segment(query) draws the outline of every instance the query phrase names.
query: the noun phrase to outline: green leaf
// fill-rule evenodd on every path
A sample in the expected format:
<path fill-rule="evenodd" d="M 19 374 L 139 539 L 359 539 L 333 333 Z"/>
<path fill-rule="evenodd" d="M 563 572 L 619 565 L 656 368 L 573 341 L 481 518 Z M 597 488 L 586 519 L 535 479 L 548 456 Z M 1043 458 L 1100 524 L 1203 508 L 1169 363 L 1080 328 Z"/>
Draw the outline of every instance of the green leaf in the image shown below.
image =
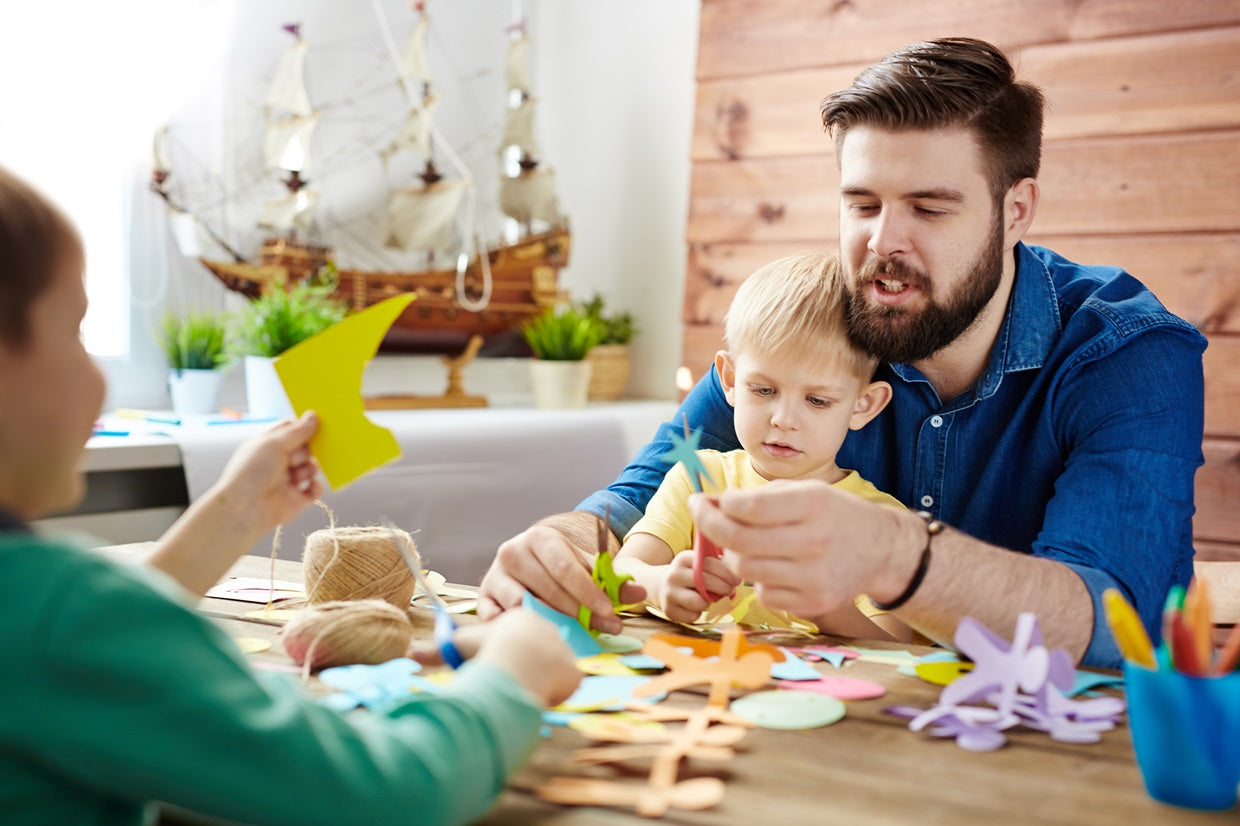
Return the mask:
<path fill-rule="evenodd" d="M 522 334 L 537 358 L 545 360 L 568 361 L 578 361 L 584 359 L 591 348 L 600 343 L 604 331 L 599 321 L 570 308 L 559 311 L 548 309 L 541 315 L 523 325 Z"/>
<path fill-rule="evenodd" d="M 628 312 L 607 314 L 605 300 L 601 294 L 596 292 L 591 299 L 577 303 L 576 308 L 579 313 L 596 321 L 602 330 L 599 344 L 627 344 L 637 332 L 632 314 Z"/>
<path fill-rule="evenodd" d="M 311 278 L 300 281 L 286 289 L 272 288 L 252 301 L 237 314 L 229 332 L 227 351 L 235 357 L 247 355 L 274 357 L 321 332 L 344 318 L 348 309 L 346 304 L 332 295 L 336 283 L 329 279 L 325 281 Z"/>
<path fill-rule="evenodd" d="M 226 326 L 226 315 L 218 313 L 203 312 L 182 317 L 169 314 L 162 321 L 160 342 L 170 367 L 174 369 L 214 369 L 224 361 Z"/>

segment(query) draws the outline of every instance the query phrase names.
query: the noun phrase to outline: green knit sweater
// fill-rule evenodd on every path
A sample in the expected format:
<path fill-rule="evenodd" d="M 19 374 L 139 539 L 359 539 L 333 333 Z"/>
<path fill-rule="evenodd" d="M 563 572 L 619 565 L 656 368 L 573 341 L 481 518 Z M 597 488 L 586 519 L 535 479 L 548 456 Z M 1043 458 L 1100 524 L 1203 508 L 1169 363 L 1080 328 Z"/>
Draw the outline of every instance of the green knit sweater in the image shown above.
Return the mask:
<path fill-rule="evenodd" d="M 228 635 L 187 608 L 189 596 L 167 577 L 141 566 L 120 566 L 91 553 L 16 532 L 2 532 L 0 540 L 0 651 L 5 652 L 0 685 L 0 819 L 6 824 L 136 824 L 150 820 L 157 800 L 227 820 L 256 824 L 451 824 L 467 822 L 484 814 L 539 738 L 540 712 L 527 693 L 499 670 L 467 663 L 445 695 L 418 695 L 386 714 L 333 712 L 304 697 L 290 677 L 254 672 Z"/>

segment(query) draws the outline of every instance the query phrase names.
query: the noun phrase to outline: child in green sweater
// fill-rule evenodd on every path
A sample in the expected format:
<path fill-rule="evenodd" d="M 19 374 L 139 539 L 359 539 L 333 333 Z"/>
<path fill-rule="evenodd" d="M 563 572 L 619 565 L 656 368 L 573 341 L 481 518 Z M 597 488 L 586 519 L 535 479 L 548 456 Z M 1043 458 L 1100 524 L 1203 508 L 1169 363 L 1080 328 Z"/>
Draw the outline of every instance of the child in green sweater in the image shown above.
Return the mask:
<path fill-rule="evenodd" d="M 522 611 L 461 636 L 459 648 L 473 656 L 444 694 L 416 696 L 385 714 L 337 714 L 307 699 L 286 677 L 255 673 L 227 634 L 192 612 L 191 605 L 257 538 L 313 502 L 321 488 L 307 442 L 318 426 L 313 413 L 279 425 L 238 449 L 219 480 L 167 533 L 145 565 L 120 566 L 84 550 L 39 538 L 27 527 L 32 519 L 73 506 L 85 490 L 80 461 L 104 397 L 104 379 L 81 343 L 79 329 L 86 307 L 83 248 L 69 220 L 29 185 L 0 168 L 0 613 L 0 646 L 7 654 L 0 683 L 0 808 L 5 823 L 136 824 L 151 821 L 157 800 L 209 816 L 248 823 L 462 823 L 482 815 L 538 740 L 541 708 L 567 698 L 580 679 L 570 652 L 548 622 Z"/>

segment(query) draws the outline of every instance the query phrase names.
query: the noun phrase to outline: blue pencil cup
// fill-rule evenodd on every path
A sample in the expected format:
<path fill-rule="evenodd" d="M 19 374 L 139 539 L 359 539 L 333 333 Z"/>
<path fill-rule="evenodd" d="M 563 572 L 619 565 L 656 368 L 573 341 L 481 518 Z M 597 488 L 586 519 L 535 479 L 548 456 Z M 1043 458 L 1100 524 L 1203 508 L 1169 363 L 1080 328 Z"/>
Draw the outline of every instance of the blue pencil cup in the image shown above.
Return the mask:
<path fill-rule="evenodd" d="M 1137 761 L 1148 793 L 1161 802 L 1200 810 L 1225 810 L 1235 807 L 1240 780 L 1240 672 L 1220 677 L 1191 677 L 1170 669 L 1152 670 L 1127 663 L 1124 668 L 1129 724 Z"/>

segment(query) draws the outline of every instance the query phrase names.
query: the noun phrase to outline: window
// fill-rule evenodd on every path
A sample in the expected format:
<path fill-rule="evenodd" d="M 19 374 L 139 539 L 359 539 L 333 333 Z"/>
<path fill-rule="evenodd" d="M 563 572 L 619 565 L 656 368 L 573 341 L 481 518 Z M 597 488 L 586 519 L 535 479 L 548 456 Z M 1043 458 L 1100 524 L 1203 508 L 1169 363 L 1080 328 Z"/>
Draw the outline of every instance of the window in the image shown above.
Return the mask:
<path fill-rule="evenodd" d="M 83 328 L 86 345 L 95 356 L 121 358 L 128 356 L 131 297 L 129 277 L 131 228 L 134 197 L 140 197 L 150 167 L 152 134 L 182 94 L 190 92 L 211 62 L 204 49 L 223 40 L 218 31 L 231 17 L 233 4 L 196 0 L 127 0 L 122 6 L 89 0 L 62 0 L 52 3 L 8 3 L 0 13 L 0 76 L 5 79 L 0 96 L 0 162 L 51 197 L 77 225 L 86 247 L 89 309 Z"/>

